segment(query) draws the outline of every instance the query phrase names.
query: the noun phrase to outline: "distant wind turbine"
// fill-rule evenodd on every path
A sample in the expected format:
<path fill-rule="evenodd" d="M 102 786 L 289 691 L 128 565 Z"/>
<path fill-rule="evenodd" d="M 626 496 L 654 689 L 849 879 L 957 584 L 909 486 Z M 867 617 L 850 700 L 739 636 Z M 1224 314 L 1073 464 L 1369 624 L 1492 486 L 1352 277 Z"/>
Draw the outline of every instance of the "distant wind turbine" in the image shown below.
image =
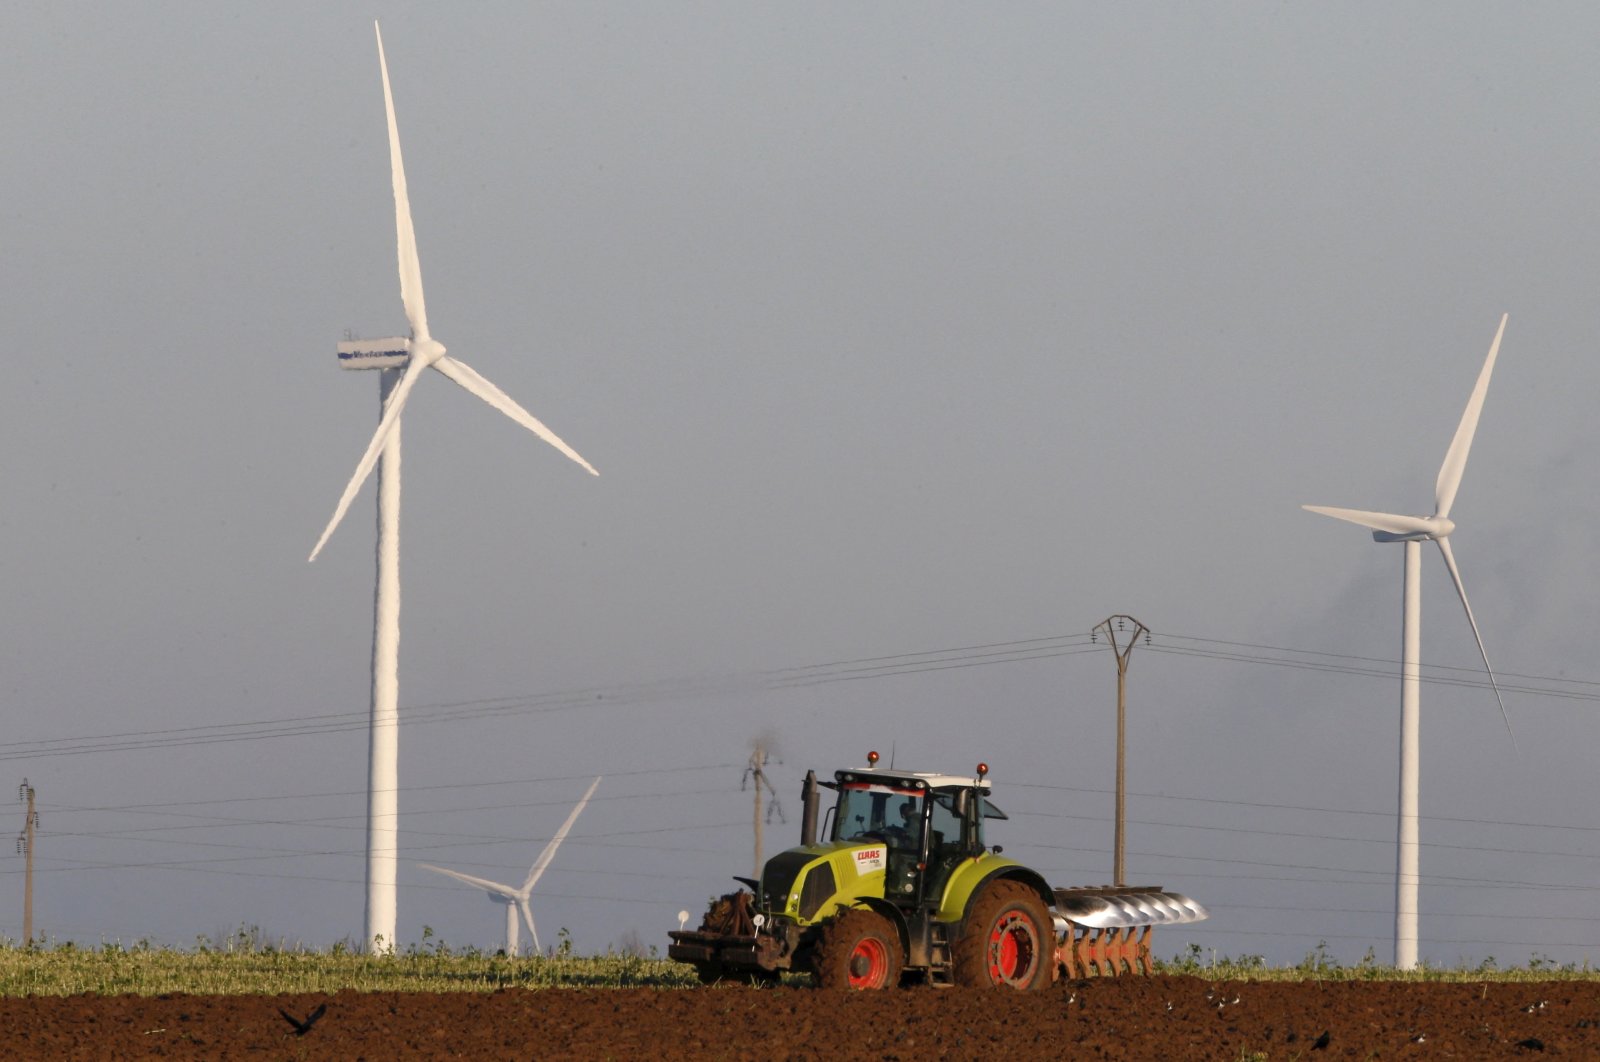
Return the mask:
<path fill-rule="evenodd" d="M 388 130 L 402 304 L 411 330 L 410 338 L 340 343 L 340 363 L 351 368 L 383 368 L 381 420 L 309 558 L 314 561 L 344 516 L 357 492 L 380 460 L 371 720 L 369 738 L 369 791 L 366 882 L 365 947 L 382 953 L 395 949 L 398 761 L 400 415 L 413 387 L 426 369 L 432 368 L 517 422 L 595 475 L 595 469 L 549 429 L 488 380 L 446 352 L 446 348 L 431 336 L 427 320 L 415 231 L 412 222 L 392 94 L 381 35 L 375 23 Z"/>
<path fill-rule="evenodd" d="M 1395 950 L 1395 965 L 1402 970 L 1414 969 L 1417 963 L 1417 899 L 1419 878 L 1418 833 L 1420 738 L 1420 555 L 1423 540 L 1437 544 L 1466 613 L 1509 734 L 1512 729 L 1448 540 L 1456 526 L 1449 516 L 1466 464 L 1509 314 L 1501 322 L 1437 478 L 1434 514 L 1430 516 L 1411 516 L 1308 505 L 1302 508 L 1370 528 L 1375 541 L 1404 543 L 1403 581 L 1402 680 Z"/>
<path fill-rule="evenodd" d="M 540 853 L 520 887 L 513 887 L 429 864 L 419 864 L 424 868 L 443 874 L 486 891 L 492 901 L 506 906 L 506 954 L 511 957 L 518 954 L 519 940 L 518 911 L 522 915 L 532 936 L 535 953 L 540 952 L 540 944 L 529 901 L 532 891 L 580 814 L 589 801 L 601 780 L 598 775 L 582 799 L 574 808 L 560 829 Z"/>

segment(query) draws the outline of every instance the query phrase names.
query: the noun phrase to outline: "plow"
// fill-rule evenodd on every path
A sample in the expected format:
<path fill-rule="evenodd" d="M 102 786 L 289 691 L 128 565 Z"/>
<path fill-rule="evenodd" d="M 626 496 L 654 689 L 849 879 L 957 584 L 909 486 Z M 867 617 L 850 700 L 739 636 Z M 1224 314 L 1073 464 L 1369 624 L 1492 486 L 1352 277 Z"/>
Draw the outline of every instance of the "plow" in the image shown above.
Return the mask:
<path fill-rule="evenodd" d="M 1208 917 L 1203 907 L 1181 894 L 1143 888 L 1059 888 L 1054 890 L 1057 939 L 1056 959 L 1059 975 L 1073 978 L 1152 973 L 1150 936 L 1157 925 L 1190 923 Z"/>
<path fill-rule="evenodd" d="M 1156 926 L 1192 923 L 1208 917 L 1204 907 L 1182 894 L 1153 887 L 1053 887 L 1039 874 L 986 842 L 986 822 L 1007 817 L 991 800 L 987 766 L 980 763 L 973 777 L 879 769 L 877 753 L 869 753 L 867 768 L 836 771 L 833 783 L 806 775 L 801 845 L 768 859 L 758 879 L 737 878 L 746 888 L 714 900 L 697 930 L 671 931 L 668 957 L 693 965 L 702 981 L 773 981 L 785 972 L 805 972 L 823 988 L 880 989 L 908 983 L 1040 989 L 1063 977 L 1138 975 L 1152 972 L 1151 935 Z M 838 794 L 819 829 L 821 787 Z"/>

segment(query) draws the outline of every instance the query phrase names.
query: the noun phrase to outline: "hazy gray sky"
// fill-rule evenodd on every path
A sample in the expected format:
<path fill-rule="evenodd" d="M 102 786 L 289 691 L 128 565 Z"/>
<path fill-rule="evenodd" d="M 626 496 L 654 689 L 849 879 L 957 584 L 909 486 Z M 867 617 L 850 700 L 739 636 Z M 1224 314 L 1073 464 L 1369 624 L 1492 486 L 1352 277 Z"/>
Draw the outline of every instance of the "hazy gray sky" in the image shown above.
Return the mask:
<path fill-rule="evenodd" d="M 1109 880 L 1115 666 L 1085 636 L 1108 613 L 1131 612 L 1156 632 L 1131 662 L 1129 877 L 1201 899 L 1213 920 L 1156 935 L 1162 956 L 1188 944 L 1293 961 L 1323 940 L 1341 960 L 1391 956 L 1401 553 L 1300 503 L 1428 513 L 1435 475 L 1502 311 L 1512 315 L 1454 516 L 1454 547 L 1519 739 L 1513 752 L 1436 550 L 1425 563 L 1422 806 L 1422 956 L 1436 962 L 1600 961 L 1595 519 L 1596 394 L 1600 18 L 1590 5 L 486 4 L 33 5 L 4 16 L 0 240 L 9 373 L 0 391 L 5 761 L 41 798 L 36 926 L 54 939 L 188 942 L 244 924 L 319 946 L 360 934 L 373 541 L 370 485 L 315 565 L 304 560 L 376 422 L 377 379 L 336 369 L 336 341 L 403 330 L 373 16 L 382 18 L 434 334 L 593 461 L 597 480 L 435 374 L 406 407 L 400 936 L 492 947 L 504 931 L 499 909 L 415 863 L 516 881 L 596 772 L 609 776 L 533 898 L 542 937 L 597 951 L 633 932 L 650 944 L 750 868 L 750 795 L 738 788 L 751 737 L 776 732 L 783 761 L 771 771 L 791 820 L 768 831 L 769 849 L 795 840 L 800 776 L 894 748 L 898 765 L 950 771 L 991 763 L 1006 849 L 1065 886 Z M 0 868 L 0 934 L 21 935 L 21 859 Z"/>

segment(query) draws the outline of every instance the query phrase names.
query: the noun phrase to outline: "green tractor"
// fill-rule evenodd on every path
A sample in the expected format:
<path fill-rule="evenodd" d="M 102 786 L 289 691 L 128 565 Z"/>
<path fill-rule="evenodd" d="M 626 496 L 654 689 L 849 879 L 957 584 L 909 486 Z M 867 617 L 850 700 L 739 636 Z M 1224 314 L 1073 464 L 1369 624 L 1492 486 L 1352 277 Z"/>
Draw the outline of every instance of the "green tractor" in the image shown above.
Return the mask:
<path fill-rule="evenodd" d="M 990 801 L 986 764 L 970 777 L 880 769 L 873 751 L 866 769 L 836 771 L 834 782 L 820 782 L 808 771 L 803 796 L 802 844 L 768 859 L 758 880 L 736 878 L 749 888 L 715 900 L 698 930 L 672 931 L 668 957 L 693 965 L 702 981 L 774 981 L 785 971 L 808 972 L 822 988 L 874 989 L 904 982 L 1043 989 L 1060 974 L 1149 972 L 1149 934 L 1154 925 L 1198 921 L 1208 915 L 1187 897 L 1150 888 L 1053 888 L 1039 873 L 1003 856 L 1000 846 L 986 844 L 985 823 L 1007 816 Z M 838 793 L 818 838 L 819 787 Z"/>

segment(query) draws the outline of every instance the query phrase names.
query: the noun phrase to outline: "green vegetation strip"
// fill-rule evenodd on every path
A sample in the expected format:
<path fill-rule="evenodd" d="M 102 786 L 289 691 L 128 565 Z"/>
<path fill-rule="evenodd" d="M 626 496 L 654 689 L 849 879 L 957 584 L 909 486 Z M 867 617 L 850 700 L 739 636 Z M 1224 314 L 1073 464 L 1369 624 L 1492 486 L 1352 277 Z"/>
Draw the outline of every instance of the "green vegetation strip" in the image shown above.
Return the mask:
<path fill-rule="evenodd" d="M 245 931 L 218 946 L 202 940 L 192 952 L 107 942 L 91 949 L 66 943 L 27 948 L 0 942 L 0 996 L 99 994 L 103 995 L 332 993 L 342 989 L 377 992 L 484 992 L 507 988 L 652 987 L 683 988 L 698 984 L 691 968 L 650 955 L 611 954 L 587 957 L 574 954 L 567 939 L 545 956 L 513 958 L 471 950 L 455 951 L 440 943 L 381 958 L 359 954 L 343 945 L 320 951 L 263 941 L 257 933 Z M 1215 958 L 1192 945 L 1188 952 L 1156 965 L 1158 972 L 1234 981 L 1378 980 L 1389 981 L 1501 981 L 1600 980 L 1600 971 L 1554 963 L 1535 954 L 1526 965 L 1501 968 L 1491 959 L 1474 968 L 1425 967 L 1404 973 L 1367 959 L 1353 966 L 1340 966 L 1319 945 L 1298 965 L 1271 968 L 1260 957 Z M 790 976 L 788 982 L 805 983 L 800 976 Z"/>
<path fill-rule="evenodd" d="M 577 956 L 567 943 L 547 956 L 508 958 L 502 953 L 454 952 L 443 946 L 382 957 L 359 954 L 342 945 L 323 951 L 260 942 L 243 934 L 218 948 L 202 944 L 192 951 L 160 949 L 141 943 L 128 948 L 112 942 L 88 949 L 68 943 L 28 949 L 9 943 L 0 946 L 0 996 L 101 994 L 106 995 L 331 993 L 343 989 L 376 992 L 486 992 L 506 988 L 615 987 L 688 987 L 698 983 L 692 969 L 676 962 L 630 955 Z"/>
<path fill-rule="evenodd" d="M 1271 968 L 1261 956 L 1218 957 L 1191 943 L 1187 951 L 1166 962 L 1158 960 L 1153 964 L 1157 973 L 1203 977 L 1214 980 L 1247 981 L 1307 981 L 1482 982 L 1544 982 L 1560 980 L 1600 981 L 1600 972 L 1586 964 L 1560 964 L 1535 952 L 1524 966 L 1502 966 L 1491 956 L 1475 966 L 1454 968 L 1421 964 L 1414 970 L 1405 971 L 1377 963 L 1371 949 L 1357 965 L 1343 966 L 1329 955 L 1325 941 L 1313 948 L 1299 964 Z"/>

